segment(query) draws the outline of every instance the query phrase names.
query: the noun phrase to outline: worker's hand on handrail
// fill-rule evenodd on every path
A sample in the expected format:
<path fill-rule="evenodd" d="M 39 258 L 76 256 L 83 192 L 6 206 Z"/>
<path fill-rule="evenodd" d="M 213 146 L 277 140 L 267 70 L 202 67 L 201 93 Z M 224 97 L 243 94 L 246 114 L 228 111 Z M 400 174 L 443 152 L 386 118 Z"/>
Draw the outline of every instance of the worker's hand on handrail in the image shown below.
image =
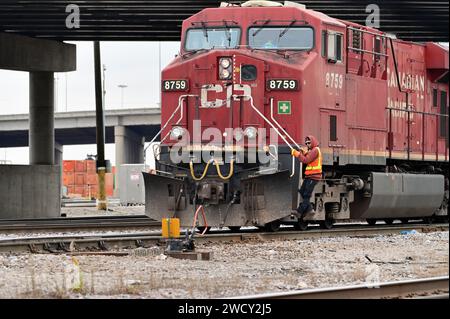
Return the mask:
<path fill-rule="evenodd" d="M 306 149 L 302 147 L 298 150 L 297 150 L 294 148 L 292 148 L 291 153 L 292 156 L 297 157 L 301 154 L 305 155 L 307 153 L 307 149 Z"/>
<path fill-rule="evenodd" d="M 294 157 L 298 157 L 300 155 L 300 151 L 297 151 L 297 150 L 293 148 L 291 152 L 291 155 Z"/>

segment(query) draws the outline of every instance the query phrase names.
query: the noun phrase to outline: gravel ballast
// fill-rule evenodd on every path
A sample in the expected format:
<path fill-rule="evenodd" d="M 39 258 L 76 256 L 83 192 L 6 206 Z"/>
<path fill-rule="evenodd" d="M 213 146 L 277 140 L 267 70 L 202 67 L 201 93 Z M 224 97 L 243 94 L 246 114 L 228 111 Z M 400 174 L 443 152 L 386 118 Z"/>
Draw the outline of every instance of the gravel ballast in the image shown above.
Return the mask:
<path fill-rule="evenodd" d="M 448 232 L 419 233 L 414 231 L 405 235 L 384 235 L 362 238 L 343 237 L 302 240 L 251 241 L 242 243 L 220 242 L 198 244 L 197 250 L 213 252 L 212 261 L 198 261 L 174 259 L 162 254 L 162 246 L 131 251 L 130 255 L 121 257 L 100 255 L 78 256 L 39 254 L 0 254 L 0 298 L 194 298 L 216 298 L 324 287 L 381 282 L 448 275 L 449 257 Z"/>

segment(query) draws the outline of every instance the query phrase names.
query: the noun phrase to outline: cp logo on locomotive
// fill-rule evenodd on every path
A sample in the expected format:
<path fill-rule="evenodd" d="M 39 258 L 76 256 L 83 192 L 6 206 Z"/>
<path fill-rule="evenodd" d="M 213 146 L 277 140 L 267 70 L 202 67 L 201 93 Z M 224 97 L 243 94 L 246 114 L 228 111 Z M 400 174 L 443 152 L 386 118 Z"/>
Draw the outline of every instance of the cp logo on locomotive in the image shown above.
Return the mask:
<path fill-rule="evenodd" d="M 226 96 L 225 100 L 217 98 L 213 101 L 208 100 L 208 92 L 214 92 L 217 94 L 223 93 L 224 89 L 222 85 L 216 84 L 209 84 L 207 85 L 203 85 L 201 91 L 201 108 L 219 108 L 225 105 L 229 108 L 231 107 L 231 101 L 233 94 L 251 96 L 252 92 L 251 87 L 245 84 L 236 84 L 227 86 L 226 92 Z M 249 97 L 244 98 L 245 101 L 249 100 Z"/>

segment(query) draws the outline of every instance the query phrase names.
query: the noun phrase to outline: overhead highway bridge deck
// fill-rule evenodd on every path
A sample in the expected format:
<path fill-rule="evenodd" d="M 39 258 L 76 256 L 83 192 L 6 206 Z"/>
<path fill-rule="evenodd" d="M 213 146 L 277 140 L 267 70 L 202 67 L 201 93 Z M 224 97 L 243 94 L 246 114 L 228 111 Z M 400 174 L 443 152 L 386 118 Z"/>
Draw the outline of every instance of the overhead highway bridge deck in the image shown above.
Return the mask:
<path fill-rule="evenodd" d="M 169 1 L 149 0 L 88 0 L 73 0 L 69 1 L 57 0 L 2 0 L 0 4 L 0 30 L 34 37 L 61 40 L 83 40 L 87 41 L 100 40 L 118 41 L 131 40 L 156 41 L 179 41 L 182 21 L 205 8 L 219 7 L 222 0 L 173 0 Z M 416 41 L 429 41 L 448 42 L 449 21 L 448 16 L 449 4 L 447 0 L 426 1 L 417 0 L 302 0 L 297 2 L 303 4 L 308 8 L 322 12 L 332 17 L 364 24 L 368 15 L 366 9 L 368 5 L 377 5 L 380 10 L 380 30 L 396 34 L 399 38 Z M 65 23 L 68 15 L 66 9 L 69 4 L 78 5 L 80 16 L 80 28 L 67 28 Z M 246 1 L 224 1 L 232 3 L 241 3 Z"/>

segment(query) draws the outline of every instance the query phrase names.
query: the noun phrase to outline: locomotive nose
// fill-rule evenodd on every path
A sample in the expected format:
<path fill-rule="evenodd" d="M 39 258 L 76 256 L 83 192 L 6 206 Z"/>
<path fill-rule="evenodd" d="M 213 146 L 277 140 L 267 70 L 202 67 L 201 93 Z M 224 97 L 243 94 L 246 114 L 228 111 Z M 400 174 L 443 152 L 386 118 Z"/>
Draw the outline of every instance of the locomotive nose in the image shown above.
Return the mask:
<path fill-rule="evenodd" d="M 200 89 L 200 110 L 202 122 L 202 126 L 220 128 L 224 133 L 227 128 L 238 128 L 242 129 L 242 133 L 247 132 L 253 132 L 253 128 L 263 126 L 263 124 L 253 110 L 249 109 L 246 104 L 252 98 L 255 105 L 263 111 L 264 93 L 264 62 L 246 55 L 225 51 L 214 51 L 200 59 L 196 61 L 194 67 L 196 72 L 195 77 L 199 79 L 196 86 Z"/>

